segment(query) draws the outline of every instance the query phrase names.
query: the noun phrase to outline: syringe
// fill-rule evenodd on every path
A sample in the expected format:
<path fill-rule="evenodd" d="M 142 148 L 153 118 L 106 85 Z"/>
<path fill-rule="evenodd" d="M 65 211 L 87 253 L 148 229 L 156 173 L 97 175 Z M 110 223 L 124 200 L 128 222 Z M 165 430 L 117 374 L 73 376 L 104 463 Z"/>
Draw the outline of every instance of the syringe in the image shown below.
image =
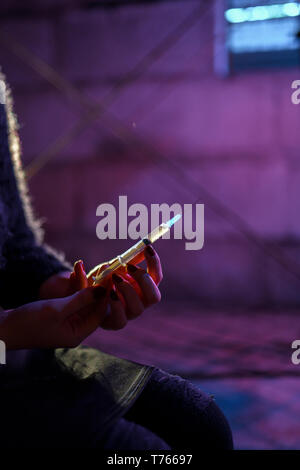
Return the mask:
<path fill-rule="evenodd" d="M 144 238 L 140 240 L 134 245 L 120 255 L 108 262 L 109 266 L 97 275 L 93 277 L 94 281 L 94 285 L 99 283 L 101 281 L 107 276 L 111 274 L 119 268 L 124 267 L 133 260 L 136 256 L 142 252 L 149 243 L 153 244 L 157 240 L 170 230 L 173 225 L 181 218 L 181 214 L 178 214 L 166 222 L 161 224 L 153 230 Z"/>

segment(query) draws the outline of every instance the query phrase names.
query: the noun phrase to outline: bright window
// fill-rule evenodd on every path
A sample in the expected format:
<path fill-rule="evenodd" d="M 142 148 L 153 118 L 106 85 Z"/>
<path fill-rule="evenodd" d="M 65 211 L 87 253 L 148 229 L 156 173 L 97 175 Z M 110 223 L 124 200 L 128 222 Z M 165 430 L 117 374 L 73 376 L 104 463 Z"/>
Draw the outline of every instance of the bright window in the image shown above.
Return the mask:
<path fill-rule="evenodd" d="M 294 66 L 300 65 L 300 2 L 289 2 L 281 0 L 263 0 L 259 1 L 233 0 L 218 0 L 219 10 L 221 7 L 224 24 L 224 32 L 223 39 L 225 43 L 224 52 L 227 56 L 227 65 L 228 71 L 235 71 L 252 68 Z"/>

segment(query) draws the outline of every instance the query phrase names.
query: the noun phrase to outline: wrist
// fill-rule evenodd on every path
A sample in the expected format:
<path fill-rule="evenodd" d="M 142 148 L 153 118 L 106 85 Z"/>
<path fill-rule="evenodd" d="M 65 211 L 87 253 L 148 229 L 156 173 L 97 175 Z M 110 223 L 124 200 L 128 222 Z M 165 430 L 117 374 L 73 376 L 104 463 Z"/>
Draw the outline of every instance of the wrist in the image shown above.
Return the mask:
<path fill-rule="evenodd" d="M 10 310 L 4 311 L 0 321 L 0 339 L 5 343 L 7 351 L 8 350 L 31 349 L 37 347 L 37 338 L 35 334 L 36 330 L 35 331 L 34 316 L 30 308 L 27 307 L 33 304 L 29 304 Z"/>
<path fill-rule="evenodd" d="M 9 322 L 7 321 L 9 314 L 12 310 L 1 310 L 0 315 L 0 340 L 4 342 L 7 350 L 12 349 L 18 349 L 13 343 L 10 333 Z"/>

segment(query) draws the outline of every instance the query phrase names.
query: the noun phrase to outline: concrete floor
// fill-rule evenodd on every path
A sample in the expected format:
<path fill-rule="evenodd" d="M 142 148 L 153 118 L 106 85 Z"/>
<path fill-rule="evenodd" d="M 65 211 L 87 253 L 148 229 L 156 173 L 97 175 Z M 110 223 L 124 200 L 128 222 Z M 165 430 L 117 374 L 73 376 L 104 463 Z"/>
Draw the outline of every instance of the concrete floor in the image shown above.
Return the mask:
<path fill-rule="evenodd" d="M 232 427 L 236 449 L 300 449 L 300 366 L 293 365 L 291 361 L 291 342 L 299 337 L 297 312 L 265 312 L 249 311 L 231 312 L 201 311 L 194 305 L 162 304 L 145 312 L 142 317 L 129 323 L 125 329 L 117 332 L 99 330 L 90 337 L 89 344 L 110 353 L 139 362 L 158 366 L 172 373 L 176 373 L 188 378 L 206 392 L 213 394 L 226 415 Z"/>

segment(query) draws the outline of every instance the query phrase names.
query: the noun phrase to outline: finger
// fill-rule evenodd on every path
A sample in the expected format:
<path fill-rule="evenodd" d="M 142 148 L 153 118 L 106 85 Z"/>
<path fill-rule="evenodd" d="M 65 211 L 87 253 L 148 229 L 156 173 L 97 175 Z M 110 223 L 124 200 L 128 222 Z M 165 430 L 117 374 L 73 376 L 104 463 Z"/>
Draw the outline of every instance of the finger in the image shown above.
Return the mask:
<path fill-rule="evenodd" d="M 103 287 L 108 291 L 106 292 L 110 292 L 111 288 L 112 290 L 113 285 L 112 281 L 111 276 L 107 276 L 97 283 L 93 283 L 93 287 L 101 285 Z M 105 268 L 106 267 L 102 268 L 105 269 Z"/>
<path fill-rule="evenodd" d="M 99 303 L 103 303 L 106 297 L 107 292 L 106 289 L 101 286 L 94 287 L 90 287 L 83 289 L 68 297 L 61 299 L 55 301 L 57 306 L 59 302 L 64 315 L 62 316 L 65 318 L 74 313 L 77 313 L 83 309 L 90 306 L 92 304 Z"/>
<path fill-rule="evenodd" d="M 142 301 L 138 294 L 132 286 L 120 276 L 116 274 L 113 274 L 112 279 L 113 282 L 118 294 L 121 293 L 125 303 L 125 311 L 126 315 L 129 320 L 137 317 L 141 315 L 144 310 L 144 306 Z"/>
<path fill-rule="evenodd" d="M 72 271 L 69 278 L 70 282 L 70 287 L 71 293 L 75 293 L 78 289 L 77 288 L 77 281 L 76 276 L 74 271 Z"/>
<path fill-rule="evenodd" d="M 161 300 L 161 295 L 157 285 L 155 283 L 151 276 L 143 269 L 138 267 L 131 264 L 127 264 L 127 270 L 130 275 L 135 281 L 138 285 L 142 293 L 142 297 L 145 307 L 156 303 Z"/>
<path fill-rule="evenodd" d="M 148 245 L 145 249 L 144 251 L 145 257 L 147 264 L 147 271 L 154 281 L 157 286 L 163 279 L 163 275 L 161 266 L 160 259 L 157 253 L 151 245 Z"/>
<path fill-rule="evenodd" d="M 109 265 L 108 263 L 104 262 L 105 263 L 100 263 L 100 264 L 92 268 L 87 275 L 88 282 L 89 286 L 93 285 L 94 283 L 94 277 L 96 276 L 104 269 Z"/>
<path fill-rule="evenodd" d="M 88 287 L 88 281 L 84 268 L 83 261 L 81 260 L 77 261 L 76 261 L 74 265 L 74 271 L 76 278 L 77 289 L 79 290 L 84 288 L 87 287 Z"/>
<path fill-rule="evenodd" d="M 87 287 L 87 281 L 84 270 L 83 263 L 80 259 L 74 263 L 74 265 L 73 270 L 70 276 L 71 286 L 73 292 L 76 292 L 84 287 Z"/>
<path fill-rule="evenodd" d="M 109 263 L 102 263 L 92 270 L 88 275 L 89 285 L 102 285 L 106 284 L 105 286 L 106 288 L 107 282 L 107 278 L 108 280 L 109 276 L 107 276 L 102 280 L 101 278 L 101 281 L 96 281 L 95 278 L 99 276 L 108 266 L 109 268 Z"/>
<path fill-rule="evenodd" d="M 102 286 L 98 286 L 92 289 L 92 296 L 93 300 L 91 303 L 87 296 L 82 294 L 89 289 L 82 290 L 77 295 L 79 298 L 80 302 L 76 299 L 77 303 L 75 304 L 80 308 L 70 315 L 65 319 L 72 329 L 72 335 L 76 338 L 76 342 L 80 342 L 98 328 L 105 317 L 107 308 L 107 300 L 106 291 Z M 85 296 L 86 298 L 82 303 L 82 301 Z"/>
<path fill-rule="evenodd" d="M 117 330 L 121 329 L 125 327 L 127 323 L 127 319 L 124 306 L 123 305 L 120 298 L 113 288 L 110 292 L 109 304 L 110 306 L 110 313 L 105 317 L 100 326 L 104 329 Z"/>
<path fill-rule="evenodd" d="M 102 266 L 106 266 L 109 264 L 106 262 L 102 263 L 101 263 L 92 268 L 87 275 L 88 277 L 95 276 L 96 276 L 97 272 L 101 272 L 99 271 L 104 267 Z"/>

